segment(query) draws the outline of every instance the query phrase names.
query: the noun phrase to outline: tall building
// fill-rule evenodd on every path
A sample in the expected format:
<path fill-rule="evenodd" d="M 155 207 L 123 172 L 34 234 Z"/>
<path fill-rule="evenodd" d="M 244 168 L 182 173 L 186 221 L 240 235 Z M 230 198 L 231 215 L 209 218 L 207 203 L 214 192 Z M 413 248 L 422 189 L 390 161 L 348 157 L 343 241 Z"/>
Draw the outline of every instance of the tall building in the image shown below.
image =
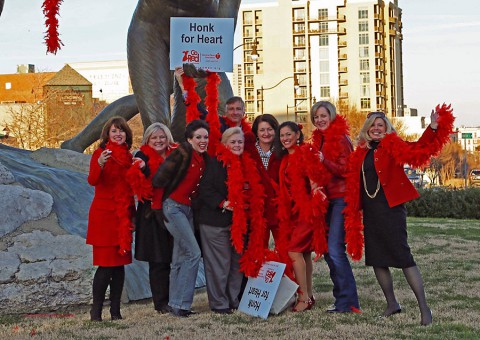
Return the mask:
<path fill-rule="evenodd" d="M 251 120 L 256 114 L 271 113 L 283 120 L 309 121 L 309 110 L 313 102 L 319 100 L 344 100 L 364 112 L 383 111 L 390 117 L 403 116 L 402 39 L 401 10 L 398 6 L 398 1 L 364 0 L 274 0 L 260 4 L 246 4 L 241 6 L 236 34 L 240 34 L 243 51 L 240 70 L 235 70 L 234 78 L 241 79 L 241 95 L 245 98 L 247 114 Z M 258 58 L 254 61 L 250 55 L 254 43 L 257 44 Z"/>

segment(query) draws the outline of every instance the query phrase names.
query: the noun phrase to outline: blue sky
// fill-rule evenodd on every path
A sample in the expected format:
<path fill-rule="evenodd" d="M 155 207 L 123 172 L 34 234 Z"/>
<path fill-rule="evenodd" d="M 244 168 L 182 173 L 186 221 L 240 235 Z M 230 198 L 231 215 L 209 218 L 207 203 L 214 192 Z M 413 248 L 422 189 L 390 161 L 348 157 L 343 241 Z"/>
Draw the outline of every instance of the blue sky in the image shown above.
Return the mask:
<path fill-rule="evenodd" d="M 429 1 L 415 0 L 399 0 L 399 6 L 403 11 L 404 92 L 406 104 L 410 107 L 417 108 L 420 115 L 428 116 L 431 109 L 435 104 L 444 102 L 452 103 L 457 120 L 456 125 L 480 126 L 480 61 L 480 11 L 475 0 L 450 1 L 446 0 Z M 44 20 L 41 8 L 42 0 L 5 0 L 5 5 L 0 21 L 0 73 L 15 73 L 17 64 L 35 64 L 38 71 L 58 71 L 65 63 L 72 62 L 102 60 L 117 60 L 126 58 L 126 36 L 131 17 L 137 2 L 136 0 L 65 0 L 61 7 L 60 30 L 62 42 L 66 45 L 55 55 L 46 55 L 46 48 L 43 44 Z M 263 0 L 244 0 L 244 3 L 261 2 Z"/>

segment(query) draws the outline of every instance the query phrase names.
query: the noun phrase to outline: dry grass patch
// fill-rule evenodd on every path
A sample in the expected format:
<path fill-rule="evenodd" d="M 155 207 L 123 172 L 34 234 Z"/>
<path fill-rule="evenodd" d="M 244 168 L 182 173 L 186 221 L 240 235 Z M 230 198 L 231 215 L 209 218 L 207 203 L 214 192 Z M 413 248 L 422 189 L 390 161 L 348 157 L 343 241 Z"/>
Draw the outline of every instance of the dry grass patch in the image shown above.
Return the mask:
<path fill-rule="evenodd" d="M 72 313 L 72 317 L 53 317 L 0 316 L 0 339 L 23 339 L 32 337 L 42 339 L 220 339 L 480 339 L 480 257 L 480 221 L 470 221 L 431 219 L 409 219 L 410 245 L 423 276 L 428 300 L 433 312 L 434 324 L 428 327 L 419 326 L 419 311 L 413 294 L 399 269 L 393 269 L 395 289 L 398 299 L 402 306 L 402 313 L 388 318 L 380 317 L 385 307 L 384 298 L 371 268 L 365 267 L 363 261 L 353 264 L 363 314 L 328 314 L 323 311 L 333 302 L 327 266 L 323 260 L 316 263 L 314 270 L 314 286 L 318 303 L 313 310 L 305 313 L 294 313 L 287 311 L 277 316 L 270 316 L 267 321 L 251 317 L 239 312 L 229 315 L 216 315 L 209 311 L 206 292 L 196 294 L 193 308 L 200 314 L 184 319 L 155 313 L 151 301 L 136 302 L 121 306 L 125 320 L 97 323 L 89 321 L 88 306 L 73 308 L 65 313 Z M 108 320 L 108 308 L 104 308 L 103 317 Z"/>

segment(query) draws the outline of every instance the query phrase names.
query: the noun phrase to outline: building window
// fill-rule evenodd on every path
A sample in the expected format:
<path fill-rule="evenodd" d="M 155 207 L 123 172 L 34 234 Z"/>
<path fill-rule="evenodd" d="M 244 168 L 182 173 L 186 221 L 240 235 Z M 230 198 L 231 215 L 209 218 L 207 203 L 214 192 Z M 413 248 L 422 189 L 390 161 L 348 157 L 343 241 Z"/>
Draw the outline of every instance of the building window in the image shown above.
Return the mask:
<path fill-rule="evenodd" d="M 330 97 L 330 87 L 328 86 L 321 86 L 320 89 L 320 95 L 322 98 L 326 98 Z"/>
<path fill-rule="evenodd" d="M 262 12 L 261 10 L 257 10 L 256 12 L 255 10 L 255 23 L 257 24 L 261 24 L 262 22 Z"/>
<path fill-rule="evenodd" d="M 12 86 L 11 82 L 6 82 L 5 85 L 5 89 L 8 90 L 12 88 Z"/>
<path fill-rule="evenodd" d="M 368 9 L 360 9 L 358 12 L 358 18 L 361 19 L 367 19 L 368 17 Z"/>
<path fill-rule="evenodd" d="M 320 73 L 320 84 L 329 84 L 329 73 Z"/>
<path fill-rule="evenodd" d="M 243 13 L 243 23 L 246 24 L 253 24 L 253 13 L 250 11 L 246 11 L 244 12 Z"/>
<path fill-rule="evenodd" d="M 361 85 L 361 96 L 364 97 L 369 97 L 370 95 L 370 86 L 368 85 Z"/>
<path fill-rule="evenodd" d="M 368 32 L 368 21 L 359 21 L 359 31 L 362 32 Z"/>
<path fill-rule="evenodd" d="M 304 60 L 305 58 L 305 50 L 303 49 L 295 49 L 295 60 Z"/>
<path fill-rule="evenodd" d="M 319 9 L 318 12 L 318 17 L 320 20 L 324 20 L 328 18 L 328 9 L 324 8 L 323 9 Z"/>
<path fill-rule="evenodd" d="M 252 31 L 253 32 L 252 26 L 244 26 L 243 31 L 244 31 L 243 34 L 245 38 L 253 37 Z"/>
<path fill-rule="evenodd" d="M 327 35 L 320 35 L 319 38 L 319 45 L 322 46 L 328 46 L 329 44 L 329 36 Z"/>
<path fill-rule="evenodd" d="M 303 62 L 295 62 L 295 70 L 293 71 L 298 72 L 304 73 L 305 71 L 306 73 L 306 69 L 307 65 L 306 62 L 302 61 Z"/>
<path fill-rule="evenodd" d="M 245 86 L 248 87 L 254 87 L 254 81 L 252 76 L 247 76 L 249 77 L 245 77 Z"/>
<path fill-rule="evenodd" d="M 245 100 L 254 100 L 254 90 L 252 89 L 246 89 L 245 94 Z"/>
<path fill-rule="evenodd" d="M 303 36 L 295 36 L 294 39 L 294 46 L 305 46 L 305 37 Z"/>
<path fill-rule="evenodd" d="M 293 13 L 294 21 L 304 21 L 305 19 L 305 12 L 304 8 L 295 8 L 294 10 L 293 8 Z"/>
<path fill-rule="evenodd" d="M 303 23 L 295 23 L 294 26 L 294 33 L 304 33 L 305 31 L 305 24 Z"/>
<path fill-rule="evenodd" d="M 369 37 L 367 33 L 361 33 L 363 34 L 359 34 L 359 43 L 360 45 L 364 45 L 369 44 Z"/>
<path fill-rule="evenodd" d="M 363 71 L 368 71 L 369 69 L 369 60 L 367 59 L 363 59 L 365 60 L 360 60 L 360 70 Z"/>
<path fill-rule="evenodd" d="M 320 68 L 320 72 L 329 72 L 329 61 L 327 60 L 320 60 L 319 64 Z"/>
<path fill-rule="evenodd" d="M 364 84 L 369 83 L 370 83 L 370 79 L 369 72 L 360 72 L 360 83 Z"/>
<path fill-rule="evenodd" d="M 245 68 L 244 73 L 247 74 L 253 74 L 254 72 L 253 64 L 249 64 L 245 63 L 244 66 L 244 70 Z"/>
<path fill-rule="evenodd" d="M 326 22 L 320 22 L 319 27 L 320 33 L 328 33 L 328 23 Z"/>
<path fill-rule="evenodd" d="M 359 47 L 359 57 L 362 58 L 368 58 L 369 56 L 369 47 L 367 46 L 363 46 Z"/>
<path fill-rule="evenodd" d="M 370 109 L 371 105 L 370 102 L 370 98 L 361 98 L 360 101 L 361 105 L 361 109 Z"/>

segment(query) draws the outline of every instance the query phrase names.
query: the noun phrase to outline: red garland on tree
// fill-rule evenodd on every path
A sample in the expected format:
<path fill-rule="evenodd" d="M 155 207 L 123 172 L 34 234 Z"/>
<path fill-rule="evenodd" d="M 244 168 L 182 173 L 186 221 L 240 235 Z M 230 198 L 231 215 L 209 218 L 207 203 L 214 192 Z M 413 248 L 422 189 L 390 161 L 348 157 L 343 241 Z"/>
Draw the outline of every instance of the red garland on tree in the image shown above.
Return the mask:
<path fill-rule="evenodd" d="M 59 9 L 61 4 L 64 0 L 44 0 L 42 6 L 43 12 L 45 16 L 45 23 L 47 30 L 45 33 L 45 43 L 47 46 L 47 53 L 51 53 L 56 54 L 63 44 L 59 38 L 58 27 L 58 21 L 57 17 L 59 14 Z"/>

